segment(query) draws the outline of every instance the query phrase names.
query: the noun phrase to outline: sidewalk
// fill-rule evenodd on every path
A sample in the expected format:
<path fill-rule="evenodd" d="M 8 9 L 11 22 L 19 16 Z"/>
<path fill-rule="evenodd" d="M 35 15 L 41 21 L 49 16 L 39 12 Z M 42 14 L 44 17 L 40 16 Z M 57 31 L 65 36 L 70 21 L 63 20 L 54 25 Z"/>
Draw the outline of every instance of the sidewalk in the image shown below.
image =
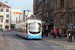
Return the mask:
<path fill-rule="evenodd" d="M 43 39 L 44 40 L 48 42 L 50 42 L 58 45 L 65 46 L 73 46 L 75 49 L 75 39 L 74 37 L 74 42 L 73 43 L 69 43 L 67 40 L 67 37 L 62 37 L 62 39 L 61 39 L 57 36 L 55 40 L 52 35 L 49 37 L 44 36 Z"/>
<path fill-rule="evenodd" d="M 0 50 L 5 50 L 4 43 L 4 39 L 3 38 L 1 30 L 0 33 Z"/>

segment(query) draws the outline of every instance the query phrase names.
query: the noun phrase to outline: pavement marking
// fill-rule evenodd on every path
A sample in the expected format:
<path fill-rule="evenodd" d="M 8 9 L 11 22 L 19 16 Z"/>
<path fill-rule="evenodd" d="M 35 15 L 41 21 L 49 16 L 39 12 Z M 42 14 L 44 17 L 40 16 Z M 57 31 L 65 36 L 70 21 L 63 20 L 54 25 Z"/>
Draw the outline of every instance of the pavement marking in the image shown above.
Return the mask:
<path fill-rule="evenodd" d="M 51 45 L 51 46 L 55 46 L 54 44 L 51 43 L 51 42 L 48 42 L 43 40 L 44 42 L 47 42 L 46 44 Z M 57 45 L 56 46 L 57 46 Z"/>
<path fill-rule="evenodd" d="M 12 50 L 15 50 L 11 44 L 9 41 L 9 44 L 12 48 Z"/>
<path fill-rule="evenodd" d="M 41 46 L 45 46 L 35 41 L 31 41 L 33 42 L 40 45 Z"/>
<path fill-rule="evenodd" d="M 22 44 L 16 39 L 12 39 L 18 42 L 18 43 L 26 50 L 28 49 L 24 47 L 23 44 Z M 11 37 L 13 38 L 12 35 Z"/>
<path fill-rule="evenodd" d="M 15 39 L 25 50 L 27 50 L 19 41 Z"/>
<path fill-rule="evenodd" d="M 19 42 L 17 41 L 19 40 L 13 39 L 14 40 L 18 42 L 25 50 L 28 50 Z M 15 50 L 10 42 L 9 41 L 9 44 L 12 48 L 12 50 Z M 13 38 L 10 34 L 8 35 L 12 38 Z M 10 38 L 9 39 L 10 41 Z"/>

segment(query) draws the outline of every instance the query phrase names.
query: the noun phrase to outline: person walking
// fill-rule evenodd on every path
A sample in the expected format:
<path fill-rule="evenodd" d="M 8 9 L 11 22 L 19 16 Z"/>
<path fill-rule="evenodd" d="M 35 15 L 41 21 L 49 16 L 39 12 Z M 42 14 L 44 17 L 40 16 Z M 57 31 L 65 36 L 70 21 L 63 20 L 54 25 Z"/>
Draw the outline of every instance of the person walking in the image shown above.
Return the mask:
<path fill-rule="evenodd" d="M 62 36 L 62 32 L 63 32 L 61 28 L 59 28 L 59 37 L 61 40 Z"/>
<path fill-rule="evenodd" d="M 71 29 L 68 29 L 69 40 L 69 44 L 71 42 L 72 44 L 72 33 Z"/>
<path fill-rule="evenodd" d="M 53 38 L 56 38 L 57 30 L 55 28 L 53 31 Z"/>
<path fill-rule="evenodd" d="M 42 28 L 42 38 L 44 34 L 44 28 Z"/>
<path fill-rule="evenodd" d="M 46 28 L 44 31 L 46 36 L 48 37 L 48 30 Z"/>
<path fill-rule="evenodd" d="M 72 43 L 74 39 L 74 33 L 75 33 L 73 29 L 72 29 L 71 33 L 72 31 L 71 37 L 72 35 Z"/>
<path fill-rule="evenodd" d="M 51 28 L 50 35 L 52 35 L 53 31 Z"/>
<path fill-rule="evenodd" d="M 69 41 L 69 37 L 68 32 L 70 29 L 69 28 L 66 32 L 68 42 Z"/>

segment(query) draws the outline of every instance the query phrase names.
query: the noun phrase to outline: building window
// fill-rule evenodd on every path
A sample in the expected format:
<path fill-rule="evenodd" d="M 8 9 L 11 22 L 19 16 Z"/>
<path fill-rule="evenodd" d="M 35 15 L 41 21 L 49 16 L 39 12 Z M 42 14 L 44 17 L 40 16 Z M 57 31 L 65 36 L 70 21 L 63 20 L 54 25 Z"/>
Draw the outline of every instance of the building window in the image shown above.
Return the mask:
<path fill-rule="evenodd" d="M 38 0 L 38 4 L 39 3 L 43 0 Z"/>
<path fill-rule="evenodd" d="M 9 20 L 6 20 L 6 23 L 9 23 Z"/>
<path fill-rule="evenodd" d="M 6 12 L 9 12 L 9 9 L 6 9 Z"/>
<path fill-rule="evenodd" d="M 0 25 L 0 28 L 2 28 L 2 25 Z"/>
<path fill-rule="evenodd" d="M 48 3 L 48 1 L 46 0 L 44 0 L 44 4 Z"/>
<path fill-rule="evenodd" d="M 0 19 L 3 19 L 3 16 L 0 16 Z"/>
<path fill-rule="evenodd" d="M 3 12 L 3 9 L 0 9 L 0 12 Z"/>
<path fill-rule="evenodd" d="M 72 22 L 72 13 L 71 15 L 71 24 Z"/>
<path fill-rule="evenodd" d="M 45 3 L 48 3 L 47 0 L 45 0 Z"/>
<path fill-rule="evenodd" d="M 56 1 L 56 9 L 57 7 L 57 0 Z"/>
<path fill-rule="evenodd" d="M 1 3 L 0 6 L 1 8 Z"/>
<path fill-rule="evenodd" d="M 63 15 L 61 15 L 61 25 L 63 25 Z"/>
<path fill-rule="evenodd" d="M 3 7 L 3 4 L 0 4 L 0 7 Z"/>
<path fill-rule="evenodd" d="M 9 18 L 9 15 L 6 15 L 7 18 Z"/>
<path fill-rule="evenodd" d="M 61 0 L 61 4 L 60 7 L 63 8 L 64 8 L 64 0 Z"/>
<path fill-rule="evenodd" d="M 1 20 L 1 23 L 3 23 L 3 20 Z"/>
<path fill-rule="evenodd" d="M 6 30 L 10 29 L 9 28 L 9 26 L 5 26 Z"/>

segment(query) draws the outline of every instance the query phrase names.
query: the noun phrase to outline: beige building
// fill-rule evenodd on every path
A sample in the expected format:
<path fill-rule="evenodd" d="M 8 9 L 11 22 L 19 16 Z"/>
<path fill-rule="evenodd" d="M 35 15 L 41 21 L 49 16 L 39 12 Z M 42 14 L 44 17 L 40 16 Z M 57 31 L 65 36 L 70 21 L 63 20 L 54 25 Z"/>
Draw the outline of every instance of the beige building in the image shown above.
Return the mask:
<path fill-rule="evenodd" d="M 61 28 L 65 29 L 69 28 L 73 29 L 71 28 L 75 29 L 75 0 L 54 0 L 55 4 L 54 2 L 54 26 L 57 28 L 63 27 Z"/>
<path fill-rule="evenodd" d="M 4 30 L 10 30 L 10 10 L 12 8 L 7 5 L 1 2 L 0 3 L 0 30 L 2 28 Z"/>
<path fill-rule="evenodd" d="M 33 4 L 34 2 L 33 7 L 33 14 L 37 16 L 36 17 L 37 19 L 41 19 L 45 24 L 46 26 L 48 23 L 49 28 L 52 29 L 54 24 L 54 12 L 53 14 L 54 6 L 54 0 L 34 0 Z"/>

